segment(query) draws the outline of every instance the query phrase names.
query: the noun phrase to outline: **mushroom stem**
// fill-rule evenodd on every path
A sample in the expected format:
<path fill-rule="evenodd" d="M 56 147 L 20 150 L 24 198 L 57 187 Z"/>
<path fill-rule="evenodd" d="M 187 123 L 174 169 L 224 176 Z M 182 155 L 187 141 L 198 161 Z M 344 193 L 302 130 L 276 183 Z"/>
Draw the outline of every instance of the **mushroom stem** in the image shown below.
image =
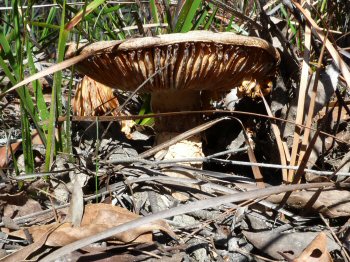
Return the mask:
<path fill-rule="evenodd" d="M 152 95 L 151 104 L 153 112 L 157 113 L 162 112 L 176 112 L 183 111 L 200 110 L 201 106 L 201 97 L 199 91 L 185 90 L 171 90 L 169 91 L 164 91 L 154 92 Z M 155 120 L 155 129 L 156 133 L 155 144 L 160 144 L 171 139 L 176 136 L 200 124 L 202 120 L 200 116 L 196 114 L 192 114 L 190 115 L 179 115 L 171 117 L 166 117 L 162 119 L 159 118 Z M 163 151 L 159 152 L 156 156 L 156 158 L 162 157 L 165 159 L 188 158 L 199 157 L 203 157 L 201 137 L 200 135 L 196 135 L 181 141 L 169 147 L 167 152 Z M 196 166 L 201 167 L 197 162 Z"/>
<path fill-rule="evenodd" d="M 167 91 L 163 91 L 153 92 L 151 100 L 151 106 L 154 113 L 189 111 L 200 110 L 201 108 L 201 97 L 199 91 L 185 90 L 171 90 Z M 156 132 L 173 132 L 180 133 L 188 130 L 200 124 L 202 120 L 200 116 L 195 114 L 189 115 L 179 115 L 170 117 L 160 118 L 156 119 L 155 124 L 155 128 Z"/>

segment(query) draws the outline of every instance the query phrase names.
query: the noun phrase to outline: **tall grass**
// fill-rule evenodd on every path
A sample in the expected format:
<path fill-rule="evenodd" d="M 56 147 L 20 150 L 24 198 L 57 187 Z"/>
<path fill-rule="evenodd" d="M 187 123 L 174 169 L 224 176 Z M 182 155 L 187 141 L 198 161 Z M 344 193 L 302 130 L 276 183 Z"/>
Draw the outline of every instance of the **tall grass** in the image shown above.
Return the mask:
<path fill-rule="evenodd" d="M 27 7 L 23 8 L 23 2 L 16 0 L 12 1 L 4 0 L 0 7 L 0 69 L 10 83 L 6 87 L 11 87 L 29 75 L 35 73 L 43 66 L 40 60 L 43 56 L 46 63 L 57 63 L 63 60 L 66 44 L 71 41 L 78 43 L 82 40 L 93 42 L 104 40 L 124 39 L 142 34 L 138 30 L 135 11 L 143 24 L 152 24 L 146 31 L 152 35 L 181 32 L 187 32 L 191 30 L 207 30 L 228 31 L 247 34 L 255 29 L 222 5 L 216 5 L 217 1 L 186 0 L 177 2 L 165 0 L 151 0 L 147 2 L 122 4 L 112 3 L 102 0 L 87 2 L 83 5 L 67 4 L 65 0 L 58 0 L 56 5 L 48 7 L 33 6 L 34 1 L 30 1 Z M 54 76 L 47 76 L 52 82 L 50 103 L 46 104 L 42 85 L 40 81 L 34 81 L 28 86 L 17 89 L 17 96 L 20 101 L 23 148 L 27 173 L 35 170 L 31 136 L 34 129 L 38 132 L 46 148 L 45 170 L 49 171 L 56 155 L 61 152 L 71 154 L 70 100 L 74 75 L 69 71 L 57 72 Z M 275 15 L 287 21 L 290 33 L 287 37 L 296 44 L 298 49 L 302 51 L 302 40 L 300 36 L 303 28 L 299 26 L 295 18 L 282 4 Z M 259 11 L 254 1 L 243 1 L 240 5 L 237 1 L 231 8 L 245 16 L 252 18 L 256 17 Z M 331 4 L 326 0 L 322 0 L 315 7 L 315 13 L 325 17 L 330 11 Z M 335 9 L 335 13 L 337 29 L 346 28 L 346 24 L 341 22 L 341 10 Z M 59 124 L 57 120 L 61 116 L 66 116 L 65 124 Z M 140 114 L 148 113 L 150 109 L 145 104 Z M 160 26 L 160 24 L 167 24 L 166 28 Z"/>
<path fill-rule="evenodd" d="M 12 86 L 24 79 L 28 75 L 36 73 L 42 67 L 39 58 L 45 56 L 48 63 L 57 63 L 63 60 L 66 43 L 74 40 L 77 44 L 82 39 L 92 42 L 101 40 L 122 39 L 137 34 L 137 30 L 124 30 L 124 28 L 135 24 L 134 12 L 140 9 L 136 4 L 109 4 L 102 0 L 96 0 L 82 6 L 74 5 L 67 5 L 66 0 L 58 1 L 56 6 L 44 7 L 37 6 L 34 9 L 32 1 L 24 8 L 21 1 L 15 0 L 10 2 L 5 0 L 5 7 L 12 7 L 0 11 L 2 22 L 0 33 L 1 54 L 0 59 L 1 70 L 10 82 Z M 20 101 L 22 134 L 26 172 L 31 173 L 35 170 L 31 137 L 34 129 L 38 132 L 46 148 L 45 165 L 45 171 L 49 171 L 57 153 L 61 152 L 71 154 L 71 135 L 69 119 L 71 90 L 73 75 L 69 75 L 69 72 L 58 72 L 53 75 L 51 90 L 51 99 L 49 105 L 45 101 L 41 81 L 33 81 L 30 87 L 24 87 L 17 89 L 17 94 Z M 186 32 L 193 29 L 206 29 L 213 20 L 213 15 L 208 12 L 212 7 L 199 0 L 191 1 L 184 1 L 183 5 L 175 6 L 168 3 L 153 0 L 144 6 L 149 18 L 142 21 L 146 23 L 152 21 L 156 26 L 150 29 L 155 34 L 178 32 Z M 175 27 L 170 26 L 165 31 L 156 25 L 160 23 L 167 23 Z M 57 123 L 58 116 L 67 116 L 67 121 L 62 124 Z M 166 9 L 167 15 L 162 14 L 162 8 Z M 145 106 L 145 108 L 149 111 L 149 107 Z"/>

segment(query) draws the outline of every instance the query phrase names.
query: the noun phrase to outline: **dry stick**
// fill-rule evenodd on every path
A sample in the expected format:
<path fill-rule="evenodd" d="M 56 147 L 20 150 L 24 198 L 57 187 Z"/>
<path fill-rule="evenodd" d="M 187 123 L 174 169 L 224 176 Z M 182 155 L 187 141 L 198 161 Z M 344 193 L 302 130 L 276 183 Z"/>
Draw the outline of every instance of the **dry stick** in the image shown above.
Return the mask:
<path fill-rule="evenodd" d="M 333 187 L 334 183 L 326 182 L 328 183 L 322 183 L 302 184 L 278 186 L 244 192 L 237 194 L 215 197 L 203 200 L 192 202 L 188 204 L 179 206 L 153 214 L 148 216 L 142 217 L 118 226 L 109 229 L 92 236 L 81 239 L 58 249 L 39 261 L 46 262 L 52 261 L 60 257 L 90 244 L 107 238 L 112 236 L 143 225 L 151 223 L 157 220 L 162 219 L 195 211 L 214 207 L 226 204 L 249 200 L 290 191 L 314 188 L 327 187 Z"/>
<path fill-rule="evenodd" d="M 276 124 L 272 122 L 271 124 L 276 140 L 279 152 L 279 154 L 280 160 L 282 165 L 285 166 L 287 165 L 287 160 L 284 148 L 282 139 L 281 138 L 281 133 L 279 128 Z M 269 116 L 273 116 L 273 115 L 269 106 L 260 89 L 260 93 L 264 103 L 265 107 L 266 110 Z M 285 183 L 288 182 L 288 170 L 284 169 L 282 169 L 282 178 Z"/>
<path fill-rule="evenodd" d="M 323 57 L 325 49 L 325 44 L 326 38 L 328 35 L 328 31 L 327 33 L 324 40 L 320 55 L 318 60 L 317 67 L 315 74 L 315 77 L 312 89 L 312 94 L 311 96 L 309 109 L 307 117 L 306 124 L 307 127 L 311 127 L 314 112 L 314 108 L 316 101 L 317 90 L 318 82 L 320 74 Z M 301 149 L 299 154 L 299 158 L 298 165 L 300 165 L 301 160 L 302 160 L 305 153 L 305 149 L 308 143 L 310 134 L 310 129 L 306 128 L 304 132 Z"/>
<path fill-rule="evenodd" d="M 330 232 L 334 239 L 340 247 L 341 249 L 341 253 L 346 257 L 347 261 L 348 262 L 350 261 L 350 257 L 346 248 L 345 247 L 344 243 L 341 242 L 335 233 L 333 229 L 332 229 L 327 221 L 324 216 L 320 213 L 319 214 L 319 215 L 326 226 Z"/>
<path fill-rule="evenodd" d="M 31 76 L 18 83 L 4 92 L 0 93 L 0 99 L 6 95 L 7 94 L 17 89 L 22 86 L 27 84 L 38 79 L 48 75 L 67 68 L 78 63 L 79 62 L 99 52 L 110 47 L 110 46 L 106 47 L 104 46 L 103 48 L 97 49 L 90 53 L 86 53 L 75 56 L 64 61 L 54 65 Z M 114 42 L 110 45 L 115 47 L 116 43 L 117 42 L 112 41 Z M 123 41 L 121 40 L 118 42 L 120 43 Z"/>
<path fill-rule="evenodd" d="M 170 146 L 178 142 L 188 138 L 209 128 L 221 121 L 231 119 L 231 117 L 223 117 L 216 119 L 198 126 L 187 131 L 169 140 L 146 151 L 139 155 L 140 158 L 145 158 L 149 157 L 153 155 L 159 151 L 169 147 Z"/>
<path fill-rule="evenodd" d="M 292 183 L 294 184 L 298 183 L 302 175 L 304 174 L 307 161 L 312 151 L 314 145 L 316 141 L 319 134 L 319 130 L 317 130 L 312 139 L 303 157 L 300 165 L 293 179 Z M 279 202 L 279 207 L 281 207 L 282 208 L 286 203 L 292 192 L 286 192 L 284 196 L 280 203 Z"/>
<path fill-rule="evenodd" d="M 349 89 L 350 87 L 350 72 L 346 64 L 339 54 L 338 51 L 329 40 L 327 37 L 325 43 L 327 49 L 331 55 L 335 63 L 342 73 L 343 76 L 348 86 Z M 292 0 L 294 5 L 304 16 L 307 21 L 314 29 L 313 33 L 315 33 L 321 41 L 325 38 L 325 35 L 322 30 L 305 10 L 301 5 L 294 0 Z"/>
<path fill-rule="evenodd" d="M 165 28 L 169 26 L 169 24 L 167 23 L 152 23 L 148 24 L 142 24 L 142 27 L 145 28 L 156 28 L 161 27 Z M 113 32 L 118 33 L 124 31 L 130 30 L 134 30 L 138 29 L 138 26 L 126 26 L 121 29 L 117 29 L 113 30 Z"/>
<path fill-rule="evenodd" d="M 297 171 L 300 166 L 296 166 L 273 164 L 263 163 L 259 162 L 255 163 L 244 161 L 231 160 L 221 159 L 215 158 L 213 155 L 205 157 L 183 158 L 176 159 L 162 160 L 149 160 L 138 157 L 123 158 L 112 160 L 101 161 L 101 163 L 108 164 L 115 164 L 136 163 L 140 163 L 152 166 L 170 167 L 174 167 L 170 164 L 178 163 L 197 162 L 208 162 L 212 161 L 225 163 L 229 163 L 233 165 L 248 166 L 250 167 L 255 166 L 267 168 L 284 169 Z M 335 176 L 340 175 L 350 177 L 350 172 L 339 172 L 339 170 L 348 162 L 344 162 L 336 171 L 322 171 L 311 169 L 304 169 L 305 172 L 314 174 L 319 175 L 324 175 L 329 176 L 329 181 L 333 179 Z M 10 179 L 18 180 L 22 180 L 31 178 L 47 176 L 46 174 L 37 173 L 39 174 L 24 175 L 13 177 Z M 178 166 L 174 166 L 177 168 L 184 168 L 188 169 L 188 167 Z M 235 176 L 239 177 L 243 178 L 243 176 Z"/>
<path fill-rule="evenodd" d="M 111 116 L 100 116 L 99 119 L 100 122 L 118 121 L 123 120 L 131 120 L 149 118 L 164 117 L 168 117 L 176 115 L 191 114 L 227 114 L 246 115 L 259 117 L 268 119 L 287 123 L 299 126 L 301 128 L 307 128 L 304 124 L 297 124 L 293 121 L 272 116 L 265 115 L 256 113 L 240 111 L 215 110 L 199 110 L 197 111 L 190 111 L 172 112 L 152 114 L 148 114 L 140 116 L 140 115 Z M 95 121 L 95 117 L 91 116 L 72 116 L 70 120 L 75 121 L 88 122 Z M 345 141 L 333 135 L 326 132 L 320 131 L 320 134 L 330 137 L 341 143 L 345 144 L 350 145 L 350 141 Z M 58 122 L 66 121 L 66 117 L 58 117 Z M 316 131 L 316 128 L 308 128 L 312 131 Z M 44 124 L 48 122 L 46 120 L 39 123 Z"/>
<path fill-rule="evenodd" d="M 64 255 L 95 242 L 105 239 L 114 235 L 143 225 L 148 224 L 160 219 L 164 219 L 170 217 L 204 209 L 218 206 L 226 204 L 239 202 L 251 199 L 259 198 L 275 194 L 297 190 L 325 187 L 333 187 L 334 183 L 327 182 L 325 183 L 297 184 L 291 185 L 275 186 L 267 188 L 254 190 L 237 194 L 226 195 L 226 196 L 215 197 L 190 203 L 156 213 L 145 217 L 139 218 L 121 225 L 109 229 L 92 236 L 81 239 L 58 249 L 42 259 L 41 262 L 47 262 L 52 261 Z"/>
<path fill-rule="evenodd" d="M 296 121 L 295 119 L 296 124 L 302 124 L 303 122 L 304 113 L 305 97 L 307 93 L 308 88 L 309 70 L 309 63 L 311 43 L 311 29 L 306 23 L 305 28 L 305 47 L 303 60 L 302 65 L 302 70 L 300 83 L 298 99 L 297 110 Z M 300 142 L 301 130 L 299 126 L 295 126 L 293 140 L 291 158 L 290 165 L 294 165 L 297 161 L 297 156 Z M 288 181 L 291 182 L 293 181 L 294 171 L 290 169 L 288 177 Z"/>
<path fill-rule="evenodd" d="M 218 162 L 229 163 L 233 165 L 250 166 L 255 166 L 267 168 L 282 169 L 292 169 L 296 171 L 298 170 L 299 166 L 282 165 L 276 164 L 260 163 L 262 162 L 253 163 L 245 161 L 230 160 L 220 159 L 214 158 L 220 155 L 230 154 L 224 151 L 219 154 L 211 155 L 206 157 L 184 158 L 175 159 L 167 160 L 159 160 L 157 161 L 144 159 L 137 157 L 122 158 L 115 160 L 104 160 L 99 163 L 106 164 L 121 164 L 130 163 L 134 164 L 136 163 L 140 163 L 152 166 L 164 166 L 169 168 L 175 167 L 176 169 L 181 168 L 185 168 L 189 171 L 189 167 L 180 166 L 176 166 L 172 165 L 177 163 L 198 162 L 207 162 L 214 161 Z M 314 174 L 318 175 L 329 176 L 329 181 L 333 179 L 337 176 L 345 176 L 350 177 L 350 172 L 339 172 L 343 166 L 347 164 L 350 161 L 344 161 L 337 169 L 336 171 L 323 171 L 311 169 L 304 169 L 305 172 Z M 47 173 L 43 172 L 44 173 L 35 173 L 27 174 L 16 176 L 10 176 L 9 179 L 16 180 L 22 180 L 45 177 L 50 176 L 62 175 L 62 173 L 48 172 Z M 240 178 L 244 178 L 246 177 L 240 176 L 235 176 Z M 239 151 L 246 151 L 246 148 L 242 148 L 244 149 Z M 219 178 L 221 177 L 212 176 L 215 178 Z M 76 169 L 70 169 L 71 171 Z M 230 177 L 232 175 L 226 175 Z M 199 170 L 203 172 L 203 170 Z"/>
<path fill-rule="evenodd" d="M 232 7 L 228 5 L 221 1 L 217 0 L 207 0 L 210 2 L 216 5 L 222 9 L 232 14 L 243 21 L 246 21 L 254 27 L 256 28 L 254 29 L 262 30 L 263 28 L 263 26 L 257 23 L 257 22 L 246 16 L 240 12 L 237 11 Z"/>
<path fill-rule="evenodd" d="M 247 134 L 243 124 L 238 118 L 233 117 L 233 119 L 234 119 L 239 122 L 242 128 L 243 133 L 245 140 L 246 145 L 248 146 L 248 150 L 247 151 L 250 162 L 255 163 L 257 163 L 257 161 L 253 150 L 251 145 Z M 265 188 L 265 185 L 263 181 L 263 177 L 260 171 L 259 167 L 255 166 L 251 166 L 256 183 L 259 188 Z"/>

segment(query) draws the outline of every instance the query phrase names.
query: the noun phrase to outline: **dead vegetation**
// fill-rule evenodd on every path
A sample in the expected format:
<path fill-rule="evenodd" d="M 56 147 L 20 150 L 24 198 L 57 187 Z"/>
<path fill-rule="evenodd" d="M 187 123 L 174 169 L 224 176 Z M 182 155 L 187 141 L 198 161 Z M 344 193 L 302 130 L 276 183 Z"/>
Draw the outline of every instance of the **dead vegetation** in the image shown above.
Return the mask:
<path fill-rule="evenodd" d="M 350 195 L 348 179 L 350 174 L 349 45 L 349 8 L 345 1 L 267 1 L 250 1 L 239 3 L 209 0 L 205 1 L 137 1 L 130 3 L 95 1 L 84 7 L 62 3 L 67 10 L 67 17 L 60 22 L 62 6 L 39 7 L 45 10 L 30 14 L 24 10 L 37 10 L 35 6 L 18 8 L 16 3 L 8 9 L 0 9 L 4 33 L 0 33 L 1 69 L 0 117 L 1 136 L 0 160 L 1 190 L 1 261 L 58 261 L 154 261 L 349 261 L 350 211 Z M 20 58 L 18 51 L 21 45 L 16 39 L 22 39 L 27 61 Z M 51 47 L 57 51 L 57 59 L 48 53 Z M 10 25 L 10 19 L 29 23 Z M 25 25 L 31 24 L 33 28 L 20 34 Z M 66 54 L 65 46 L 68 41 L 74 40 Z M 46 27 L 39 23 L 42 15 L 46 20 Z M 77 35 L 81 35 L 84 41 L 78 41 Z"/>

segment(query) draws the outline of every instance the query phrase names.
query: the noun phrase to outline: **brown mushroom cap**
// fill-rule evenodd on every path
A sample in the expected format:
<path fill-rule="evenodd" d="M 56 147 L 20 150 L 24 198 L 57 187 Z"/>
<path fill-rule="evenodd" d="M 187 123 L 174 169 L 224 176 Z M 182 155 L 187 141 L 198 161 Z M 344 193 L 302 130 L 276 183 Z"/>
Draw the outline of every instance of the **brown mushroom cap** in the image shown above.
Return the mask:
<path fill-rule="evenodd" d="M 259 82 L 267 80 L 273 76 L 280 59 L 279 54 L 275 48 L 267 42 L 259 38 L 242 36 L 231 33 L 215 33 L 208 31 L 193 31 L 188 33 L 170 34 L 153 37 L 136 38 L 123 41 L 109 41 L 92 44 L 81 49 L 79 53 L 92 53 L 93 55 L 77 64 L 77 70 L 108 86 L 125 90 L 133 91 L 158 70 L 162 71 L 153 77 L 141 90 L 145 92 L 185 89 L 190 90 L 227 90 L 239 86 L 244 79 L 253 79 Z M 73 50 L 68 51 L 72 54 Z"/>

